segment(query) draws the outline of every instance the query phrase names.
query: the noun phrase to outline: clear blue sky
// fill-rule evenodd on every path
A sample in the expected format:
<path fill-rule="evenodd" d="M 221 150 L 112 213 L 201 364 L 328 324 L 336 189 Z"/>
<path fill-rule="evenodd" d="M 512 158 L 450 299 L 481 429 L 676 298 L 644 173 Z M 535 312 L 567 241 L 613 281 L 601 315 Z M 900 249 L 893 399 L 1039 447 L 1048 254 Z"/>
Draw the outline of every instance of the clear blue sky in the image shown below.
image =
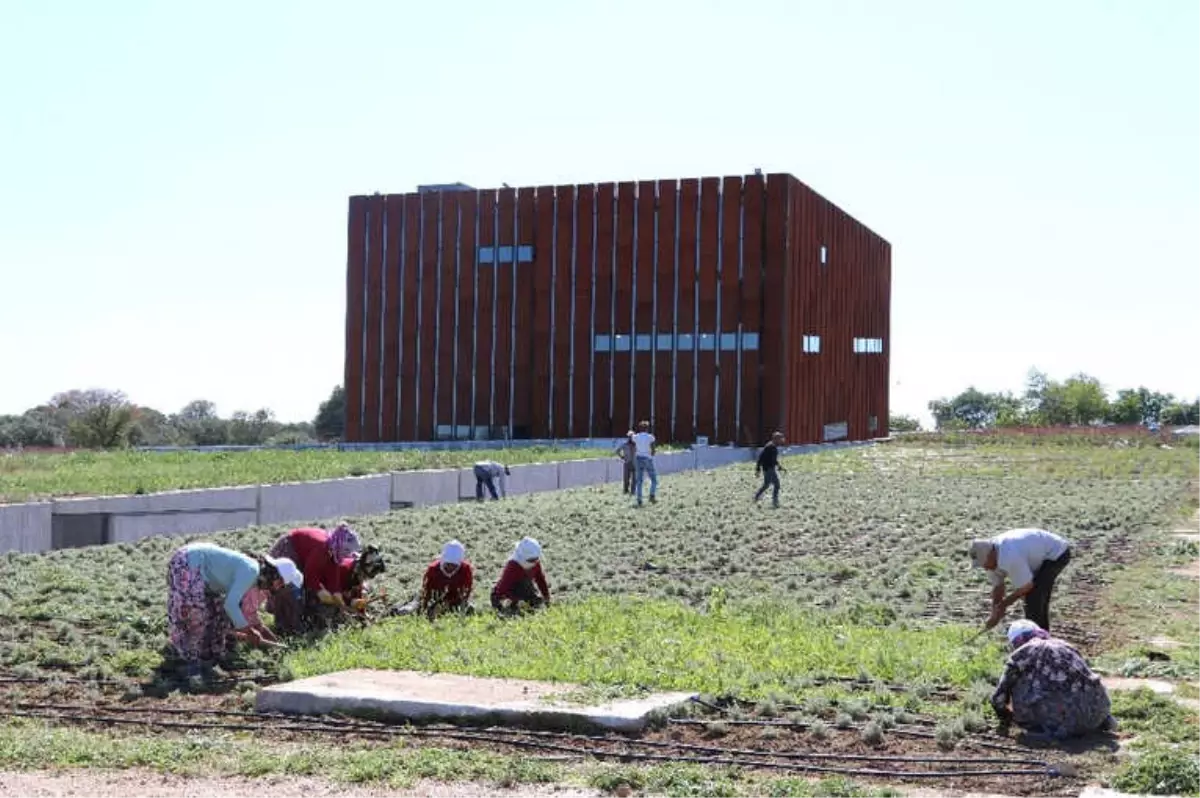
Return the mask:
<path fill-rule="evenodd" d="M 214 400 L 222 414 L 269 405 L 282 419 L 307 419 L 342 376 L 346 204 L 351 193 L 410 191 L 417 183 L 463 181 L 479 187 L 772 171 L 790 171 L 889 239 L 893 245 L 892 410 L 923 414 L 927 400 L 966 388 L 1019 390 L 1031 365 L 1060 378 L 1085 370 L 1113 389 L 1141 384 L 1179 394 L 1200 395 L 1196 348 L 1200 335 L 1200 6 L 1195 0 L 1008 2 L 643 2 L 399 2 L 55 2 L 0 0 L 0 412 L 19 412 L 73 386 L 122 389 L 136 402 L 171 412 L 195 397 Z"/>

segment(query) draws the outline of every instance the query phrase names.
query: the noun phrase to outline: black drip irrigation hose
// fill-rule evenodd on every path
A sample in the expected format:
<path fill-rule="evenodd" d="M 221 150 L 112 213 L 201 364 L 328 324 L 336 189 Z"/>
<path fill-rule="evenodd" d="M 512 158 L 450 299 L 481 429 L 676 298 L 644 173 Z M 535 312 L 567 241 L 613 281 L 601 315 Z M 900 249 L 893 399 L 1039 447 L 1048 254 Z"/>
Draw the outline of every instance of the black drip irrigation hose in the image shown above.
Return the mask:
<path fill-rule="evenodd" d="M 740 749 L 614 736 L 587 735 L 575 733 L 489 727 L 480 731 L 490 735 L 546 738 L 630 745 L 647 747 L 745 755 L 767 755 L 780 758 L 867 761 L 898 761 L 919 763 L 964 762 L 982 764 L 1028 764 L 1048 767 L 1050 763 L 1039 759 L 1012 759 L 989 757 L 921 757 L 813 752 L 779 752 L 757 749 Z M 287 731 L 289 726 L 300 725 L 305 731 L 312 725 L 349 732 L 377 733 L 389 736 L 426 733 L 437 735 L 443 733 L 463 733 L 462 727 L 404 727 L 375 722 L 326 718 L 314 723 L 297 716 L 278 713 L 257 713 L 232 710 L 98 706 L 91 708 L 97 711 L 131 714 L 144 713 L 227 716 L 276 720 L 289 725 L 279 728 Z M 20 709 L 68 712 L 84 708 L 75 705 L 18 703 Z"/>
<path fill-rule="evenodd" d="M 449 739 L 559 752 L 575 757 L 589 757 L 627 761 L 661 761 L 735 765 L 750 767 L 843 775 L 897 778 L 945 778 L 993 775 L 1022 776 L 1056 776 L 1058 772 L 1043 760 L 1023 759 L 923 757 L 791 752 L 727 748 L 615 737 L 601 737 L 564 733 L 492 728 L 477 732 L 456 728 L 395 727 L 380 723 L 327 720 L 312 722 L 274 713 L 263 717 L 253 713 L 224 710 L 192 710 L 169 708 L 170 714 L 190 714 L 269 718 L 285 724 L 241 723 L 204 723 L 131 718 L 87 713 L 55 714 L 43 710 L 71 711 L 82 707 L 52 704 L 48 705 L 27 705 L 27 709 L 0 711 L 0 715 L 66 721 L 145 726 L 193 730 L 200 729 L 242 731 L 286 731 L 332 734 L 354 733 L 390 739 L 401 736 Z M 976 765 L 995 764 L 1036 766 L 1036 769 L 1009 769 L 999 768 L 962 771 L 914 771 L 843 768 L 749 759 L 743 757 L 765 757 L 795 760 L 889 762 L 912 764 L 943 764 L 949 762 Z M 521 737 L 550 738 L 567 741 L 599 742 L 612 745 L 669 749 L 716 754 L 712 757 L 685 756 L 580 748 Z M 163 711 L 152 708 L 116 707 L 95 707 L 100 712 L 148 713 Z"/>
<path fill-rule="evenodd" d="M 805 729 L 811 728 L 812 724 L 806 722 L 792 721 L 729 720 L 709 720 L 685 718 L 668 718 L 667 723 L 677 725 L 711 726 L 716 725 L 737 725 L 767 727 Z M 996 750 L 1024 753 L 1024 749 L 1015 746 L 992 742 L 968 735 L 965 739 L 969 744 Z M 936 739 L 936 733 L 899 727 L 884 730 L 889 734 L 926 739 Z M 852 725 L 847 729 L 862 730 L 862 725 Z"/>
<path fill-rule="evenodd" d="M 402 733 L 412 736 L 463 740 L 561 752 L 576 756 L 618 760 L 623 762 L 638 761 L 726 765 L 790 771 L 824 773 L 836 775 L 890 778 L 959 778 L 975 776 L 1058 776 L 1054 768 L 1022 769 L 989 769 L 958 771 L 916 771 L 840 768 L 784 762 L 741 759 L 735 756 L 709 757 L 679 756 L 625 751 L 617 752 L 588 748 L 577 748 L 553 743 L 514 739 L 482 733 L 424 729 L 405 729 Z M 60 715 L 31 711 L 0 711 L 0 715 L 68 721 L 149 726 L 169 728 L 251 731 L 270 729 L 266 724 L 213 723 L 208 724 L 123 718 L 98 715 Z M 280 730 L 343 734 L 344 729 L 316 724 L 298 724 Z M 756 752 L 760 756 L 774 756 L 771 752 Z M 383 729 L 375 729 L 374 734 L 381 734 Z"/>

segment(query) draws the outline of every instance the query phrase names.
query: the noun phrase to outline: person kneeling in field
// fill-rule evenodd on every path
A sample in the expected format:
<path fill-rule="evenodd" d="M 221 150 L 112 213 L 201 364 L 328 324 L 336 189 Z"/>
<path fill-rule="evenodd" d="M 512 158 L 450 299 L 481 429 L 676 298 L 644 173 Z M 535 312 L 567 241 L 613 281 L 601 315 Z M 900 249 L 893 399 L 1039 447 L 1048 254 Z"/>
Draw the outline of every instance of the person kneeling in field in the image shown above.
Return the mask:
<path fill-rule="evenodd" d="M 286 557 L 299 564 L 303 577 L 303 587 L 275 595 L 268 608 L 275 615 L 278 628 L 287 633 L 296 634 L 321 625 L 328 625 L 330 619 L 321 607 L 331 607 L 334 615 L 340 615 L 347 607 L 348 602 L 362 592 L 362 585 L 369 578 L 386 570 L 378 548 L 370 546 L 363 550 L 356 534 L 343 523 L 330 534 L 319 528 L 293 529 L 279 538 L 268 553 L 273 557 Z"/>
<path fill-rule="evenodd" d="M 258 619 L 257 609 L 269 594 L 279 594 L 302 584 L 302 577 L 292 560 L 267 556 L 254 557 L 206 542 L 196 542 L 181 547 L 175 551 L 168 564 L 168 632 L 171 646 L 187 664 L 188 676 L 199 676 L 203 668 L 222 658 L 226 653 L 229 636 L 256 645 L 281 645 L 270 630 Z"/>
<path fill-rule="evenodd" d="M 1110 699 L 1099 677 L 1092 672 L 1079 652 L 1063 640 L 1054 638 L 1032 621 L 1019 619 L 1010 625 L 1007 635 L 1012 652 L 1006 661 L 1003 675 L 991 699 L 992 706 L 1004 726 L 1014 721 L 1032 736 L 1062 739 L 1104 730 L 1116 730 L 1116 722 L 1110 714 Z"/>
<path fill-rule="evenodd" d="M 394 615 L 407 615 L 423 613 L 431 620 L 441 613 L 450 612 L 473 614 L 475 608 L 469 603 L 473 585 L 473 567 L 465 557 L 465 548 L 461 542 L 453 540 L 445 544 L 440 557 L 432 562 L 426 569 L 420 594 L 408 604 L 396 608 Z"/>
<path fill-rule="evenodd" d="M 540 544 L 534 538 L 524 537 L 516 546 L 491 593 L 491 602 L 494 609 L 506 614 L 515 614 L 523 603 L 534 609 L 549 605 L 551 601 L 550 592 L 540 561 L 542 553 Z"/>

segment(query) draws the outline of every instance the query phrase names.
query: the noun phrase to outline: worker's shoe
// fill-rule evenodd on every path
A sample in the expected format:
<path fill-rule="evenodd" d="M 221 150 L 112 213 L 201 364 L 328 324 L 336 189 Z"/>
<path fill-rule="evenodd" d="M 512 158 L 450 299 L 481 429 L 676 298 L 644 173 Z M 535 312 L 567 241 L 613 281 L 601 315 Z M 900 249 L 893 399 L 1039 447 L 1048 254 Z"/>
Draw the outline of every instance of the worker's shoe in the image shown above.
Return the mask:
<path fill-rule="evenodd" d="M 656 503 L 656 496 L 652 493 L 649 497 L 650 504 L 651 503 Z"/>

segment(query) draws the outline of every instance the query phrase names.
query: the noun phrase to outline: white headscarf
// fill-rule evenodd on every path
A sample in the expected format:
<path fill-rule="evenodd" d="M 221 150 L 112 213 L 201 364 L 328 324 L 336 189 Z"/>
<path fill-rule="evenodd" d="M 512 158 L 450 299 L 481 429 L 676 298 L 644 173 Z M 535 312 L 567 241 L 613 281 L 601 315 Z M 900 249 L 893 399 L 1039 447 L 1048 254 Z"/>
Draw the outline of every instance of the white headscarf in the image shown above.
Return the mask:
<path fill-rule="evenodd" d="M 452 540 L 444 545 L 441 555 L 441 562 L 445 564 L 460 565 L 465 557 L 465 548 L 463 544 L 457 540 Z"/>
<path fill-rule="evenodd" d="M 265 555 L 264 559 L 278 570 L 280 576 L 286 584 L 295 587 L 302 587 L 304 582 L 304 578 L 300 571 L 292 560 L 288 558 L 273 558 Z"/>
<path fill-rule="evenodd" d="M 526 569 L 532 568 L 534 564 L 531 560 L 540 559 L 542 550 L 538 541 L 530 537 L 525 537 L 518 542 L 510 559 L 516 562 Z"/>
<path fill-rule="evenodd" d="M 1036 623 L 1026 619 L 1021 619 L 1011 623 L 1007 631 L 1007 638 L 1010 646 L 1015 646 L 1020 639 L 1044 630 Z"/>

